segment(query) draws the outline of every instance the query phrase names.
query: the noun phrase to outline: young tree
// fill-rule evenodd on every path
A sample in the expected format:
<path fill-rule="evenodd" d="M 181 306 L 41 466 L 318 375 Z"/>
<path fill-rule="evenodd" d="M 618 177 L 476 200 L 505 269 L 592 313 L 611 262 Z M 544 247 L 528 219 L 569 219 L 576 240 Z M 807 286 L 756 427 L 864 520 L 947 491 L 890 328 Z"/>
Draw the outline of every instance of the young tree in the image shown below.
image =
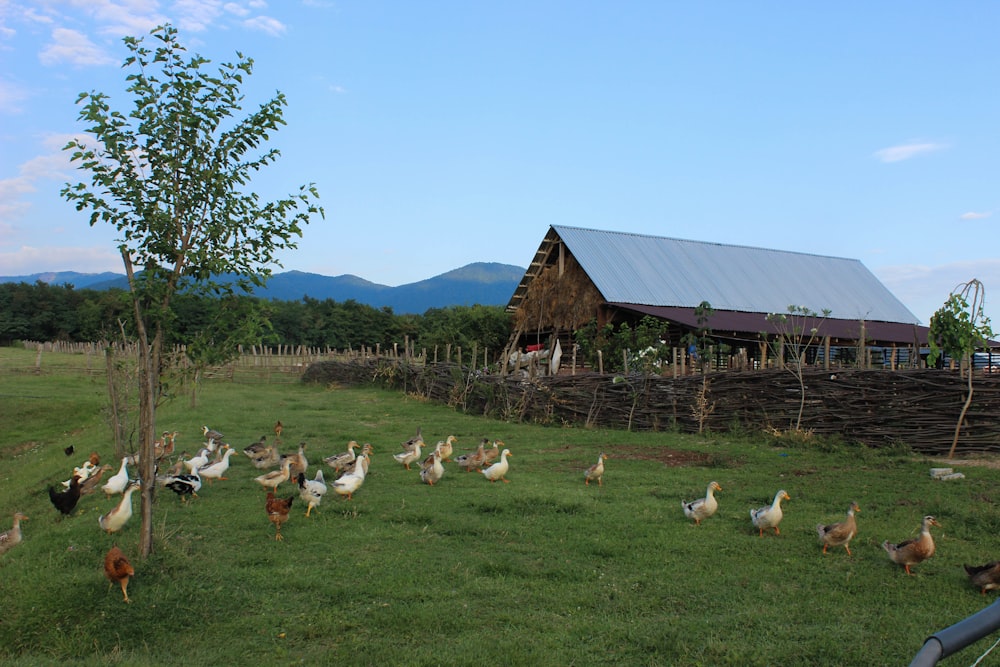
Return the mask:
<path fill-rule="evenodd" d="M 817 341 L 821 324 L 832 312 L 825 308 L 820 314 L 805 306 L 789 305 L 786 313 L 774 313 L 767 315 L 766 320 L 773 325 L 776 336 L 772 343 L 775 353 L 781 360 L 782 367 L 792 373 L 798 381 L 800 393 L 800 403 L 795 425 L 795 431 L 801 430 L 801 421 L 803 416 L 805 401 L 804 369 L 809 348 Z M 792 357 L 790 362 L 781 358 L 787 354 Z"/>
<path fill-rule="evenodd" d="M 962 425 L 973 398 L 973 385 L 974 355 L 977 348 L 984 346 L 993 335 L 989 318 L 984 315 L 985 288 L 977 278 L 958 286 L 953 290 L 945 304 L 932 315 L 928 334 L 930 351 L 927 363 L 935 365 L 942 352 L 968 366 L 966 399 L 960 412 L 949 452 L 949 458 L 954 455 Z"/>
<path fill-rule="evenodd" d="M 159 398 L 165 336 L 172 327 L 170 300 L 181 288 L 196 293 L 229 294 L 264 284 L 279 251 L 297 247 L 296 239 L 312 214 L 323 214 L 315 187 L 311 184 L 280 200 L 264 202 L 248 188 L 253 174 L 277 160 L 277 149 L 257 151 L 283 123 L 284 96 L 280 93 L 240 120 L 243 77 L 252 74 L 253 61 L 237 53 L 237 63 L 222 63 L 213 74 L 204 68 L 211 62 L 199 56 L 188 58 L 174 28 L 166 24 L 150 32 L 156 48 L 147 48 L 141 38 L 127 37 L 124 41 L 130 53 L 123 66 L 133 71 L 125 77 L 134 107 L 126 113 L 111 109 L 109 96 L 99 92 L 82 93 L 76 103 L 82 106 L 79 116 L 93 139 L 77 138 L 66 145 L 79 169 L 89 172 L 89 183 L 67 184 L 60 193 L 79 210 L 90 210 L 90 224 L 104 223 L 114 225 L 129 287 L 139 349 L 139 469 L 142 485 L 140 552 L 145 557 L 152 552 L 153 529 L 155 413 Z M 233 283 L 217 279 L 226 274 L 236 275 Z"/>

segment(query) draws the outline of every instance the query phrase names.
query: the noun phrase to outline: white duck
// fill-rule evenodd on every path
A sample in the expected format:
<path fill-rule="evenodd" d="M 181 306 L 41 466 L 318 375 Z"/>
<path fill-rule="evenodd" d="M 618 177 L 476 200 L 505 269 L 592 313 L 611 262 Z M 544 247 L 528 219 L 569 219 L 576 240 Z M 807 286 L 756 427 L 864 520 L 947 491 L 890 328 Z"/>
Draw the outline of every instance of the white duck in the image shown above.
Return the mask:
<path fill-rule="evenodd" d="M 689 502 L 681 501 L 681 503 L 685 516 L 695 521 L 696 525 L 700 525 L 701 520 L 710 517 L 717 511 L 718 503 L 714 495 L 714 491 L 721 491 L 722 487 L 715 481 L 711 481 L 707 488 L 706 494 L 704 498 L 699 498 Z"/>
<path fill-rule="evenodd" d="M 117 506 L 105 514 L 99 517 L 99 526 L 109 534 L 121 530 L 131 517 L 133 513 L 132 509 L 131 496 L 134 491 L 140 487 L 140 480 L 133 480 L 127 484 L 122 497 Z"/>
<path fill-rule="evenodd" d="M 428 485 L 432 486 L 442 478 L 445 471 L 442 462 L 440 443 L 438 447 L 433 451 L 430 458 L 431 460 L 420 472 L 421 480 Z"/>
<path fill-rule="evenodd" d="M 510 482 L 505 477 L 509 468 L 509 464 L 507 458 L 512 455 L 509 449 L 505 448 L 500 454 L 500 459 L 496 463 L 481 471 L 485 478 L 492 482 L 500 480 L 506 483 Z"/>
<path fill-rule="evenodd" d="M 339 495 L 343 496 L 346 495 L 350 501 L 354 494 L 362 485 L 366 477 L 365 456 L 361 456 L 356 459 L 353 469 L 333 482 L 334 491 Z"/>
<path fill-rule="evenodd" d="M 312 509 L 318 507 L 327 491 L 322 469 L 318 469 L 313 480 L 307 480 L 304 473 L 299 473 L 297 479 L 300 492 L 300 497 L 307 506 L 306 516 L 309 517 Z"/>
<path fill-rule="evenodd" d="M 183 461 L 184 468 L 190 473 L 197 469 L 199 470 L 209 464 L 209 455 L 211 452 L 206 448 L 202 448 L 195 457 Z"/>
<path fill-rule="evenodd" d="M 759 529 L 761 537 L 766 529 L 773 528 L 776 535 L 781 534 L 778 525 L 784 516 L 781 507 L 781 500 L 790 500 L 790 497 L 785 490 L 779 490 L 775 495 L 771 505 L 749 510 L 753 525 Z"/>
<path fill-rule="evenodd" d="M 230 463 L 229 461 L 230 457 L 236 450 L 232 448 L 227 444 L 223 445 L 224 452 L 221 460 L 207 465 L 196 470 L 202 479 L 207 479 L 211 485 L 213 479 L 218 479 L 223 480 L 228 479 L 223 475 L 228 471 Z"/>
<path fill-rule="evenodd" d="M 104 493 L 109 497 L 116 494 L 123 493 L 128 485 L 129 477 L 127 467 L 128 461 L 128 457 L 123 457 L 119 471 L 113 476 L 101 487 Z"/>
<path fill-rule="evenodd" d="M 399 463 L 405 466 L 406 470 L 410 470 L 410 464 L 416 461 L 420 460 L 423 442 L 418 440 L 418 441 L 414 443 L 411 449 L 393 455 L 395 460 Z"/>
<path fill-rule="evenodd" d="M 599 486 L 602 485 L 602 480 L 605 469 L 604 461 L 609 457 L 603 452 L 601 452 L 596 463 L 588 468 L 584 473 L 585 485 L 589 485 L 591 481 L 595 480 L 598 482 Z"/>

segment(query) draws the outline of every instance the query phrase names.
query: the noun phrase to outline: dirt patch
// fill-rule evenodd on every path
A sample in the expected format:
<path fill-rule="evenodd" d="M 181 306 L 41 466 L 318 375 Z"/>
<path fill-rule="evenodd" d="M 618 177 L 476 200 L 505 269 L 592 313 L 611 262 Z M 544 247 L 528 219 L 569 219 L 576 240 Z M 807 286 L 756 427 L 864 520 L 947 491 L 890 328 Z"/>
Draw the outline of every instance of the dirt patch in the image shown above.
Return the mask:
<path fill-rule="evenodd" d="M 656 461 L 666 466 L 672 467 L 701 466 L 717 460 L 716 457 L 707 454 L 673 449 L 666 447 L 643 447 L 609 444 L 606 451 L 613 452 L 613 459 L 638 460 L 647 460 Z"/>

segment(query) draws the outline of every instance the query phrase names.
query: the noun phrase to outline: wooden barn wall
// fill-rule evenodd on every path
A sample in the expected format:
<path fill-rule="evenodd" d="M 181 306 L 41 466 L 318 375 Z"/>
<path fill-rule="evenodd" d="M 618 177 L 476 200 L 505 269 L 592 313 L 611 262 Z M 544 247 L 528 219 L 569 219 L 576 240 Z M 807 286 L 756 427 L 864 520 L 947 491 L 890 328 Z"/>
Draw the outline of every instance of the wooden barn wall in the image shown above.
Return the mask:
<path fill-rule="evenodd" d="M 511 421 L 657 431 L 676 429 L 684 432 L 745 430 L 758 431 L 783 431 L 794 425 L 801 399 L 797 378 L 786 370 L 722 373 L 709 376 L 704 384 L 700 375 L 674 379 L 657 376 L 614 376 L 591 373 L 526 380 L 471 373 L 455 364 L 413 365 L 385 360 L 366 360 L 355 362 L 321 362 L 310 365 L 302 381 L 354 385 L 378 384 L 449 404 L 466 412 Z M 802 428 L 818 435 L 834 436 L 875 447 L 903 444 L 926 454 L 948 453 L 967 387 L 957 372 L 926 369 L 901 371 L 855 370 L 807 373 Z M 1000 378 L 976 378 L 974 396 L 959 441 L 958 452 L 1000 452 Z"/>

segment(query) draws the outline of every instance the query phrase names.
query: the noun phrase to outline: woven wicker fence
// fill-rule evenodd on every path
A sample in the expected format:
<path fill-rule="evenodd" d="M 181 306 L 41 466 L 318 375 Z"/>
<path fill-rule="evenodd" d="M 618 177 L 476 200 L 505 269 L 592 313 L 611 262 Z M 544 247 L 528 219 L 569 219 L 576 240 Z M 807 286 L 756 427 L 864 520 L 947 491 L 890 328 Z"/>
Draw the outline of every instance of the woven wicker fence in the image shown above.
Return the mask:
<path fill-rule="evenodd" d="M 443 402 L 469 413 L 484 415 L 508 421 L 580 425 L 650 431 L 677 429 L 685 432 L 745 430 L 758 431 L 783 431 L 795 425 L 801 394 L 797 377 L 785 370 L 721 373 L 704 378 L 695 376 L 674 379 L 647 375 L 615 376 L 592 373 L 525 379 L 480 374 L 454 364 L 411 365 L 382 358 L 348 362 L 326 361 L 309 365 L 302 381 L 352 385 L 374 384 Z M 820 435 L 836 436 L 875 447 L 904 444 L 917 451 L 932 454 L 947 454 L 966 393 L 966 382 L 957 371 L 931 370 L 807 372 L 802 429 Z M 1000 452 L 1000 377 L 976 377 L 973 401 L 963 425 L 957 452 Z"/>

